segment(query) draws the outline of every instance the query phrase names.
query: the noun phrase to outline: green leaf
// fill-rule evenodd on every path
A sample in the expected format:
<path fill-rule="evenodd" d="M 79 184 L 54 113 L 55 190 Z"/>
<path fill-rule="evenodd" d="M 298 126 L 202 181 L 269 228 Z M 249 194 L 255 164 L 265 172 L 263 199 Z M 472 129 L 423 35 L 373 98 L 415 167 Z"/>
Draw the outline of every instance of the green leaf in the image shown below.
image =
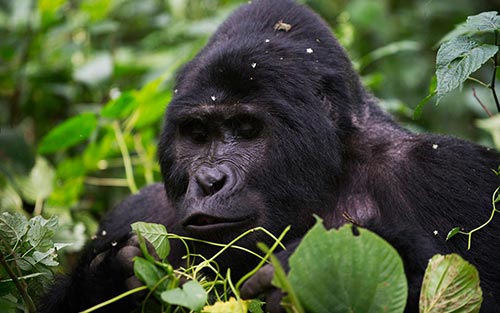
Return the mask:
<path fill-rule="evenodd" d="M 171 93 L 167 92 L 161 91 L 161 85 L 165 79 L 164 74 L 156 79 L 149 82 L 140 90 L 135 92 L 135 99 L 139 104 L 126 124 L 127 129 L 144 127 L 156 122 L 162 118 L 167 104 L 171 98 Z"/>
<path fill-rule="evenodd" d="M 493 56 L 498 51 L 498 47 L 493 45 L 484 44 L 466 37 L 458 37 L 442 44 L 437 54 L 436 66 L 437 84 L 437 89 L 438 101 L 446 94 L 460 86 L 470 75 L 478 69 Z"/>
<path fill-rule="evenodd" d="M 48 266 L 56 266 L 60 264 L 56 261 L 57 255 L 56 250 L 55 248 L 51 248 L 45 252 L 34 251 L 33 254 L 33 258 L 36 263 L 40 263 L 45 265 Z"/>
<path fill-rule="evenodd" d="M 39 146 L 39 153 L 50 153 L 68 148 L 76 145 L 89 138 L 97 126 L 97 119 L 94 113 L 83 113 L 67 120 L 49 132 L 42 140 Z"/>
<path fill-rule="evenodd" d="M 289 260 L 290 266 L 289 279 L 306 312 L 322 313 L 347 312 L 403 312 L 406 304 L 407 294 L 407 284 L 402 261 L 396 250 L 379 236 L 365 229 L 359 228 L 354 229 L 353 225 L 346 225 L 337 230 L 334 229 L 327 231 L 319 220 L 314 227 L 308 232 Z M 354 236 L 353 232 L 359 233 Z"/>
<path fill-rule="evenodd" d="M 448 233 L 446 239 L 447 240 L 451 239 L 453 237 L 460 232 L 460 227 L 455 227 L 451 229 Z"/>
<path fill-rule="evenodd" d="M 260 300 L 256 299 L 252 299 L 248 305 L 248 311 L 251 313 L 264 313 L 263 309 L 262 308 L 265 303 Z"/>
<path fill-rule="evenodd" d="M 474 312 L 479 312 L 482 300 L 482 291 L 479 284 L 479 275 L 475 267 L 464 260 L 457 254 L 444 255 L 435 255 L 430 261 L 427 267 L 424 278 L 420 296 L 420 312 L 424 313 L 453 312 L 459 313 Z"/>
<path fill-rule="evenodd" d="M 15 244 L 22 239 L 28 230 L 28 224 L 27 220 L 24 216 L 19 213 L 12 214 L 7 212 L 3 212 L 0 216 L 0 238 L 5 240 L 11 245 Z"/>
<path fill-rule="evenodd" d="M 7 296 L 0 297 L 0 311 L 4 313 L 16 313 L 17 311 L 17 307 L 20 305 L 16 302 L 20 301 L 11 295 L 7 295 Z"/>
<path fill-rule="evenodd" d="M 182 287 L 169 290 L 162 292 L 161 296 L 162 300 L 170 304 L 183 306 L 195 311 L 198 311 L 202 309 L 207 300 L 207 294 L 203 287 L 196 281 L 191 280 L 182 285 Z"/>
<path fill-rule="evenodd" d="M 134 271 L 135 275 L 151 289 L 156 285 L 161 278 L 165 276 L 165 273 L 151 262 L 143 258 L 139 257 L 134 257 Z"/>
<path fill-rule="evenodd" d="M 48 197 L 51 193 L 53 189 L 53 183 L 55 175 L 55 171 L 46 159 L 41 157 L 38 157 L 35 164 L 30 173 L 29 177 L 20 179 L 19 184 L 22 190 L 24 197 L 33 201 L 33 202 L 39 199 L 44 199 Z"/>
<path fill-rule="evenodd" d="M 168 255 L 170 251 L 170 247 L 168 239 L 168 234 L 166 229 L 164 225 L 151 223 L 140 222 L 136 222 L 131 225 L 133 231 L 142 236 L 149 242 L 153 245 L 158 256 L 161 260 L 165 259 Z"/>
<path fill-rule="evenodd" d="M 28 242 L 37 250 L 41 252 L 45 252 L 54 246 L 53 245 L 52 238 L 54 234 L 58 224 L 58 217 L 54 216 L 47 220 L 40 216 L 37 216 L 29 220 L 29 229 L 27 235 Z"/>
<path fill-rule="evenodd" d="M 124 118 L 131 114 L 132 111 L 137 107 L 138 103 L 135 99 L 135 97 L 131 91 L 127 91 L 122 94 L 116 99 L 112 100 L 106 104 L 103 108 L 101 112 L 101 116 L 112 119 L 119 119 Z"/>
<path fill-rule="evenodd" d="M 500 31 L 500 17 L 496 11 L 491 11 L 487 12 L 483 12 L 477 15 L 471 16 L 468 17 L 465 25 L 469 30 L 477 32 L 489 32 Z"/>

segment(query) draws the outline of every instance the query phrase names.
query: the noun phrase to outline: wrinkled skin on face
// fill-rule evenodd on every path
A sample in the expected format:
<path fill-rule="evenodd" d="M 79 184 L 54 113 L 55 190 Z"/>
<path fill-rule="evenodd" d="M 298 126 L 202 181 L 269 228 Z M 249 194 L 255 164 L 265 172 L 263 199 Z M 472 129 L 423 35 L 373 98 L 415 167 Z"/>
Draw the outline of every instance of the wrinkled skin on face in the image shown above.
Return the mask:
<path fill-rule="evenodd" d="M 421 282 L 429 259 L 435 254 L 459 253 L 479 269 L 484 298 L 481 312 L 500 312 L 500 223 L 489 223 L 488 229 L 474 234 L 475 248 L 469 251 L 463 238 L 457 236 L 447 242 L 446 233 L 455 226 L 471 229 L 487 220 L 491 212 L 491 195 L 500 182 L 490 170 L 500 165 L 500 155 L 492 150 L 451 137 L 426 134 L 415 134 L 401 127 L 379 108 L 376 99 L 365 91 L 346 54 L 333 37 L 328 27 L 316 14 L 290 0 L 254 0 L 234 12 L 219 28 L 199 54 L 180 71 L 172 100 L 168 107 L 158 150 L 164 183 L 150 186 L 123 201 L 102 220 L 97 238 L 88 244 L 76 269 L 69 275 L 59 279 L 41 303 L 40 312 L 77 312 L 141 284 L 133 274 L 132 258 L 141 254 L 129 225 L 137 221 L 160 223 L 166 226 L 169 232 L 226 244 L 250 228 L 263 227 L 277 236 L 290 224 L 291 229 L 283 241 L 288 250 L 278 252 L 277 256 L 287 271 L 288 259 L 314 221 L 313 215 L 321 216 L 326 227 L 338 227 L 349 221 L 376 232 L 396 248 L 403 260 L 409 286 L 408 302 L 405 312 L 417 312 Z M 264 294 L 269 312 L 280 312 L 280 292 L 272 287 L 273 267 L 267 264 L 243 285 L 240 296 L 247 299 Z M 216 259 L 222 274 L 230 268 L 233 281 L 238 280 L 258 263 L 258 258 L 238 249 L 230 249 Z M 256 242 L 273 243 L 263 232 L 253 232 L 236 244 L 258 253 Z M 106 308 L 107 312 L 128 312 L 142 297 L 128 297 Z M 185 249 L 178 241 L 172 241 L 169 259 L 173 266 L 182 266 Z M 189 250 L 207 258 L 218 252 L 220 248 L 194 242 Z"/>

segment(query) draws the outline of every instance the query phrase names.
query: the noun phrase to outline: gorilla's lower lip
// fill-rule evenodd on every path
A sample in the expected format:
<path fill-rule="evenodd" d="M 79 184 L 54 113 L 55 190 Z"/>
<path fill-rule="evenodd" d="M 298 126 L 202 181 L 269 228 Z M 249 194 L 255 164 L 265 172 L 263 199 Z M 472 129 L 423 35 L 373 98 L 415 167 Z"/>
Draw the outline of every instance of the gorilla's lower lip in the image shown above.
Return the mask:
<path fill-rule="evenodd" d="M 196 214 L 188 217 L 182 224 L 185 229 L 189 231 L 196 232 L 206 232 L 219 230 L 223 230 L 231 228 L 240 228 L 246 224 L 248 224 L 250 219 L 246 217 L 231 219 L 224 218 L 202 214 Z"/>

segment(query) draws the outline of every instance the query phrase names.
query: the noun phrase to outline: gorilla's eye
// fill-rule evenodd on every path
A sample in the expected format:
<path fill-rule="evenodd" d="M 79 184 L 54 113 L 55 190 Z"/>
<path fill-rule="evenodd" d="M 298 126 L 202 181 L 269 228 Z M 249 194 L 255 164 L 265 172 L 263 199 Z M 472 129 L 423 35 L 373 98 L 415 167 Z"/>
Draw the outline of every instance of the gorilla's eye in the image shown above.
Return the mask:
<path fill-rule="evenodd" d="M 201 121 L 197 120 L 188 121 L 180 125 L 180 134 L 185 137 L 196 143 L 205 143 L 209 140 L 209 136 L 207 128 Z"/>
<path fill-rule="evenodd" d="M 249 117 L 244 117 L 242 118 L 235 119 L 232 123 L 235 137 L 247 140 L 254 139 L 259 136 L 262 128 L 262 125 L 259 120 Z"/>

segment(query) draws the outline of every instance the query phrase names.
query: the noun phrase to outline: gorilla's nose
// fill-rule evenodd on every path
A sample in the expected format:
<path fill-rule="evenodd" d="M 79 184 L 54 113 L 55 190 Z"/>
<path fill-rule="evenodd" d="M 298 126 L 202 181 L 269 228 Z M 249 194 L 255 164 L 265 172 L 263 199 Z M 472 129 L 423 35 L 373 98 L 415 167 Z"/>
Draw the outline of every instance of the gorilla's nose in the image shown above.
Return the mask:
<path fill-rule="evenodd" d="M 227 174 L 222 171 L 218 168 L 210 167 L 203 167 L 198 170 L 196 177 L 196 182 L 200 187 L 206 197 L 214 195 L 222 189 L 226 183 L 227 179 Z"/>

